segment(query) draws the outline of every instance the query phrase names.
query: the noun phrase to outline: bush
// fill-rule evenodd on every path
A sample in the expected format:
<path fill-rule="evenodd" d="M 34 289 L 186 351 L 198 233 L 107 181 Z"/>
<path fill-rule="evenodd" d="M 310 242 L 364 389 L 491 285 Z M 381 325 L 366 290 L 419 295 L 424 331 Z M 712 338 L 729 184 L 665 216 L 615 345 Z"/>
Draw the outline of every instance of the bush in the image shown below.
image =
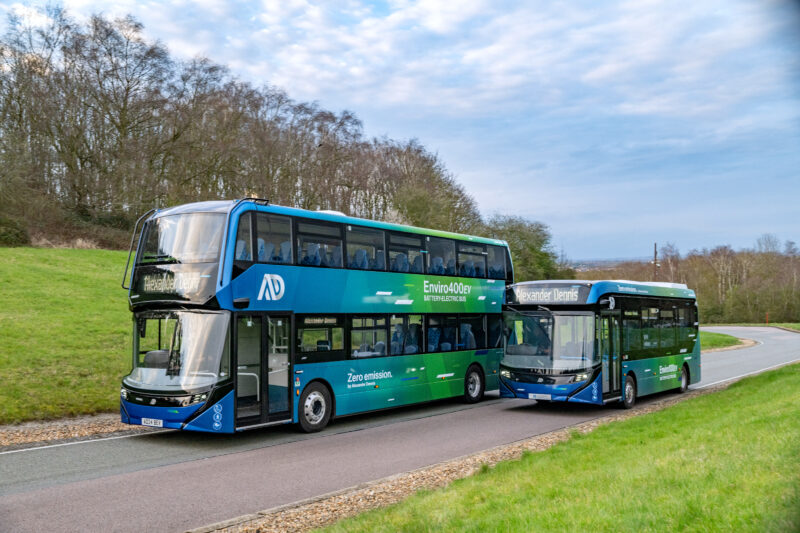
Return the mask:
<path fill-rule="evenodd" d="M 30 237 L 26 229 L 19 221 L 5 217 L 0 216 L 0 246 L 22 246 L 30 244 Z"/>

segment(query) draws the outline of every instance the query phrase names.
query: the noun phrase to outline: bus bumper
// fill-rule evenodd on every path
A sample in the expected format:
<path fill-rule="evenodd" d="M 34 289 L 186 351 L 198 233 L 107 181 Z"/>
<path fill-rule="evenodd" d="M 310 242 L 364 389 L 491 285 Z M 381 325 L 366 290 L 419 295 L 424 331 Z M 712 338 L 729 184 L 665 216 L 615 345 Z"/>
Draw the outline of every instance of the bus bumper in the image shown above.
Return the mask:
<path fill-rule="evenodd" d="M 602 374 L 598 374 L 588 387 L 585 382 L 581 382 L 565 385 L 536 384 L 514 381 L 504 378 L 500 378 L 500 396 L 504 398 L 518 398 L 534 400 L 555 401 L 597 404 L 603 405 L 600 383 Z"/>

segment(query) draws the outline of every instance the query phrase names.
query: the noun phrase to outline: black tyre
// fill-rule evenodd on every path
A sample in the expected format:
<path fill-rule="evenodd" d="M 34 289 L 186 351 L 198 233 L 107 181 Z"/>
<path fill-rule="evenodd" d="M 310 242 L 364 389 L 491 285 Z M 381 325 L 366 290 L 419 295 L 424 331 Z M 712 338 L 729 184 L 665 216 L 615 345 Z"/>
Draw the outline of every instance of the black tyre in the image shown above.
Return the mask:
<path fill-rule="evenodd" d="M 304 390 L 300 397 L 299 408 L 299 424 L 302 430 L 308 433 L 317 432 L 325 428 L 331 419 L 333 405 L 332 401 L 331 394 L 327 387 L 318 382 L 311 382 Z"/>
<path fill-rule="evenodd" d="M 680 385 L 678 389 L 680 393 L 684 393 L 688 390 L 689 382 L 689 373 L 687 367 L 684 365 L 681 370 Z"/>
<path fill-rule="evenodd" d="M 636 400 L 636 383 L 634 379 L 631 375 L 627 375 L 625 381 L 623 392 L 622 404 L 623 408 L 628 409 L 632 408 L 635 404 Z"/>
<path fill-rule="evenodd" d="M 464 381 L 464 402 L 470 404 L 479 402 L 483 397 L 485 389 L 485 383 L 483 374 L 480 368 L 476 365 L 471 365 L 467 370 Z"/>

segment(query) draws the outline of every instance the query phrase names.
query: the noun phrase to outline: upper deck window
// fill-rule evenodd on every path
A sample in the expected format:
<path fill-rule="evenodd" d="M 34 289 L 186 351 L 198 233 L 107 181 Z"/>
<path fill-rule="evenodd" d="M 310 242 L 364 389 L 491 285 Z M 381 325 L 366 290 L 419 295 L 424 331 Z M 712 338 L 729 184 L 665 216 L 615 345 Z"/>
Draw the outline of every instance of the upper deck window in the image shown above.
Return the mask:
<path fill-rule="evenodd" d="M 493 279 L 506 279 L 506 268 L 505 259 L 506 253 L 505 248 L 499 246 L 489 245 L 487 246 L 488 278 Z"/>
<path fill-rule="evenodd" d="M 347 226 L 347 251 L 346 266 L 351 269 L 368 270 L 385 270 L 386 265 L 385 254 L 384 231 L 354 226 Z"/>
<path fill-rule="evenodd" d="M 455 242 L 447 239 L 432 237 L 427 237 L 428 261 L 427 269 L 429 274 L 444 275 L 456 275 L 456 265 Z"/>
<path fill-rule="evenodd" d="M 257 250 L 255 254 L 258 262 L 264 262 L 288 264 L 292 263 L 291 219 L 287 217 L 262 213 L 258 213 L 256 217 L 257 237 L 256 244 Z"/>
<path fill-rule="evenodd" d="M 486 267 L 486 259 L 487 253 L 484 245 L 459 243 L 458 248 L 458 253 L 459 275 L 467 277 L 475 277 L 482 278 L 486 277 L 487 268 Z"/>
<path fill-rule="evenodd" d="M 147 223 L 141 257 L 137 258 L 137 262 L 141 264 L 170 263 L 206 263 L 218 261 L 220 248 L 225 222 L 225 215 L 221 213 L 187 213 L 160 217 Z"/>
<path fill-rule="evenodd" d="M 298 264 L 308 266 L 316 266 L 342 268 L 343 264 L 342 243 L 340 226 L 314 223 L 301 222 L 297 223 L 297 256 Z"/>

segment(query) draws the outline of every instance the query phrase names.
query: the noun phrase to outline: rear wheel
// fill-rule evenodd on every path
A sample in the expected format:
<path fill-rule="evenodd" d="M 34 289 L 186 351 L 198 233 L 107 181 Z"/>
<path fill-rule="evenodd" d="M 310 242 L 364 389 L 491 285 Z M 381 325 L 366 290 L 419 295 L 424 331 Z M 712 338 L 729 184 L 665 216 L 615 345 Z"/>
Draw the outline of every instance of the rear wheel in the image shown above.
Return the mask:
<path fill-rule="evenodd" d="M 623 397 L 622 406 L 626 409 L 630 409 L 635 405 L 636 399 L 636 384 L 634 378 L 630 374 L 626 376 L 624 388 L 623 393 Z"/>
<path fill-rule="evenodd" d="M 320 431 L 325 428 L 330 420 L 332 412 L 332 405 L 331 394 L 327 387 L 318 382 L 313 382 L 307 386 L 300 397 L 299 410 L 299 423 L 302 430 L 308 433 Z"/>
<path fill-rule="evenodd" d="M 478 403 L 483 397 L 485 386 L 482 372 L 476 364 L 469 367 L 465 376 L 464 385 L 464 401 L 467 403 Z"/>
<path fill-rule="evenodd" d="M 688 390 L 689 380 L 689 374 L 686 366 L 683 366 L 681 370 L 681 374 L 679 392 L 682 393 L 686 392 Z"/>

